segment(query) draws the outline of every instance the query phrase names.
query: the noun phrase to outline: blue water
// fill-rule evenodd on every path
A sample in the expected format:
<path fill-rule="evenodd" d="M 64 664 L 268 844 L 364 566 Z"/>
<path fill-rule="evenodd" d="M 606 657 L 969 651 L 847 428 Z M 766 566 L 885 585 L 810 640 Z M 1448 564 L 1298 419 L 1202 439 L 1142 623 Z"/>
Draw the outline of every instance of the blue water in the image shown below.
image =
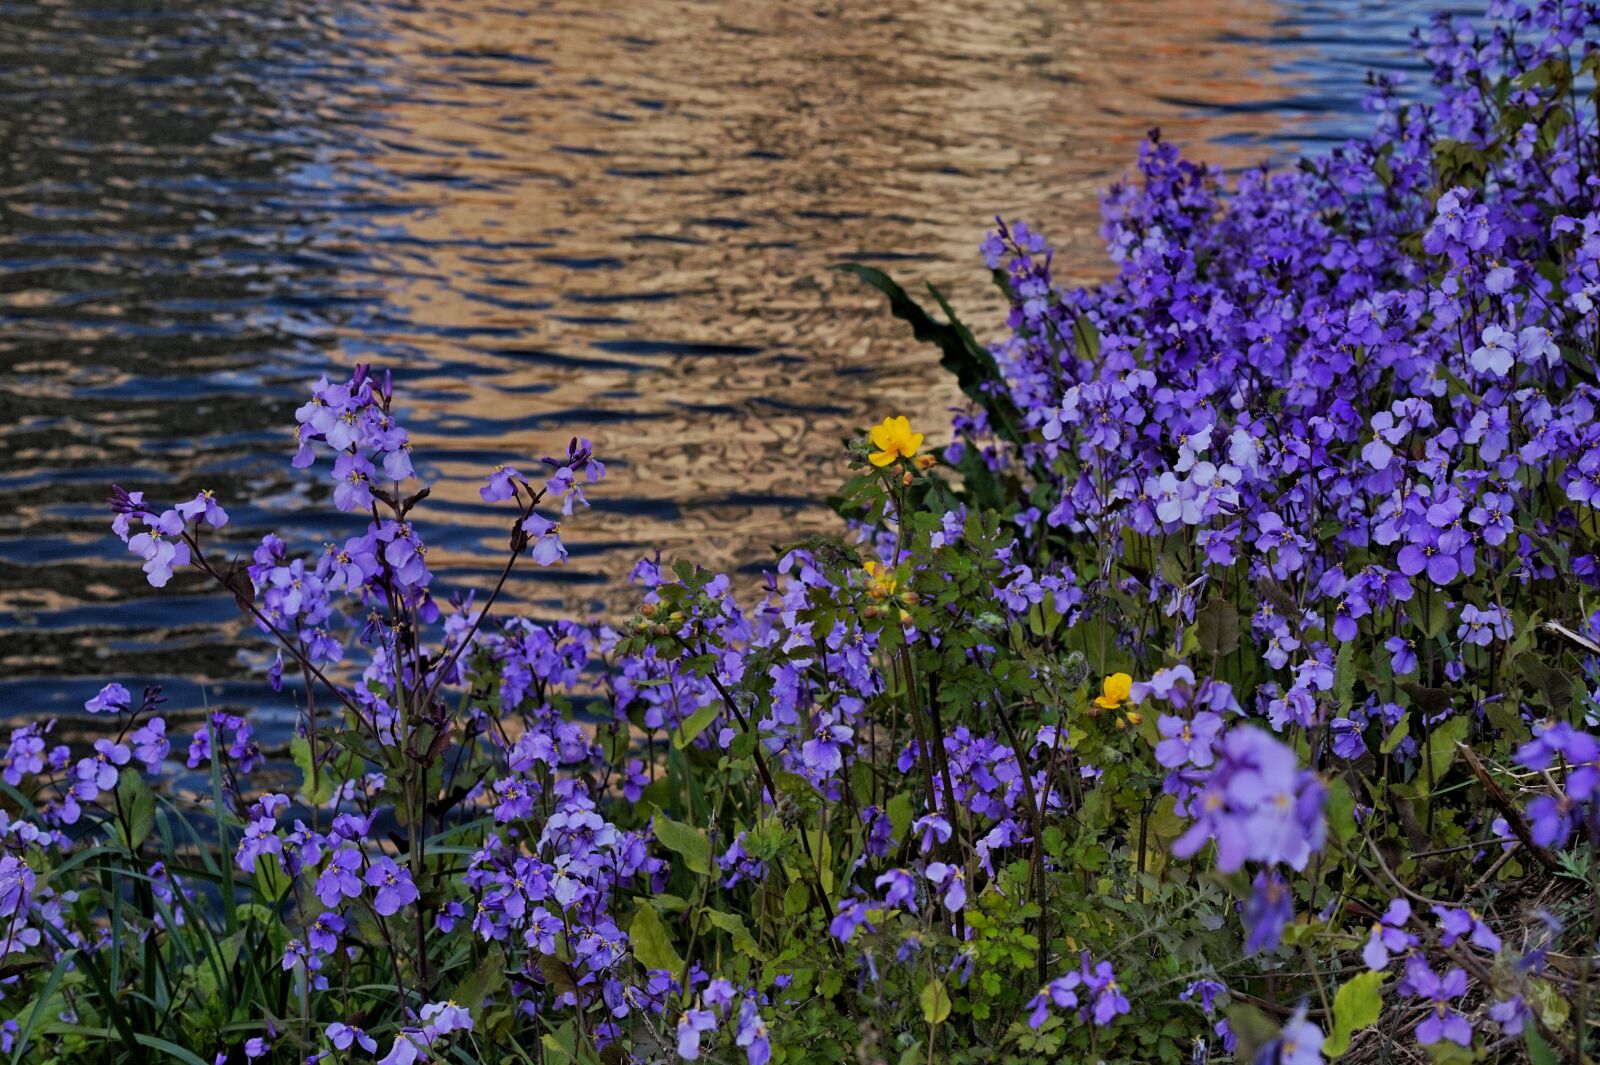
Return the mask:
<path fill-rule="evenodd" d="M 227 599 L 186 578 L 157 593 L 108 530 L 102 502 L 112 481 L 172 502 L 215 487 L 233 515 L 222 550 L 241 553 L 271 529 L 313 550 L 345 528 L 329 517 L 328 486 L 289 469 L 291 414 L 313 378 L 366 359 L 395 367 L 421 470 L 437 484 L 421 523 L 446 587 L 488 578 L 509 516 L 478 501 L 475 484 L 495 463 L 559 451 L 574 432 L 594 437 L 613 477 L 571 528 L 572 566 L 511 586 L 523 610 L 619 613 L 630 601 L 622 576 L 635 556 L 656 550 L 751 574 L 777 544 L 831 524 L 819 501 L 838 478 L 837 441 L 890 410 L 914 414 L 936 441 L 953 391 L 870 295 L 827 265 L 854 257 L 951 289 L 980 326 L 996 319 L 974 249 L 993 213 L 1029 218 L 1058 237 L 1066 271 L 1088 277 L 1105 268 L 1095 237 L 1097 191 L 1124 171 L 1148 126 L 1231 168 L 1328 144 L 1365 128 L 1359 105 L 1366 70 L 1413 71 L 1406 35 L 1431 6 L 1423 3 L 1120 0 L 1091 16 L 1008 0 L 983 5 L 934 0 L 901 17 L 869 2 L 767 3 L 637 0 L 625 5 L 503 5 L 447 0 L 199 0 L 171 6 L 103 0 L 0 3 L 0 683 L 0 709 L 11 719 L 75 713 L 104 680 L 165 684 L 178 717 L 209 705 L 253 708 L 269 742 L 284 740 L 296 708 L 259 679 L 264 654 Z"/>

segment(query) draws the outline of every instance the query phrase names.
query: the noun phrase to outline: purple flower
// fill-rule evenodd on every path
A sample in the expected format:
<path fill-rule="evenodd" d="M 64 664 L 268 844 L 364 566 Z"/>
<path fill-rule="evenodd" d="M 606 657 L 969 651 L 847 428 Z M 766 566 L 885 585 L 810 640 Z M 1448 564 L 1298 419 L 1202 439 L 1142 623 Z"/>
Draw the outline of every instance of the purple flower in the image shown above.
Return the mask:
<path fill-rule="evenodd" d="M 735 1044 L 746 1050 L 747 1065 L 767 1065 L 771 1056 L 770 1042 L 767 1028 L 753 1000 L 747 998 L 741 1007 L 736 1029 Z"/>
<path fill-rule="evenodd" d="M 98 713 L 102 712 L 117 713 L 125 712 L 131 708 L 131 693 L 120 683 L 112 682 L 103 687 L 98 694 L 84 703 L 84 708 L 91 713 Z"/>
<path fill-rule="evenodd" d="M 1316 1024 L 1308 1020 L 1306 1007 L 1303 1002 L 1283 1027 L 1277 1039 L 1257 1052 L 1255 1059 L 1256 1065 L 1322 1065 L 1324 1059 L 1321 1052 L 1324 1039 L 1323 1032 Z"/>
<path fill-rule="evenodd" d="M 933 862 L 928 865 L 925 871 L 926 878 L 931 882 L 944 888 L 943 901 L 946 908 L 952 912 L 961 910 L 965 905 L 967 898 L 965 886 L 965 874 L 962 869 L 954 865 L 941 862 Z"/>
<path fill-rule="evenodd" d="M 80 786 L 79 797 L 85 800 L 93 799 L 98 792 L 110 791 L 117 785 L 118 767 L 129 764 L 131 753 L 126 746 L 102 737 L 94 742 L 95 755 L 79 761 L 76 768 L 76 776 Z"/>
<path fill-rule="evenodd" d="M 1491 1004 L 1489 1011 L 1491 1016 L 1501 1027 L 1505 1034 L 1512 1036 L 1520 1034 L 1531 1016 L 1531 1011 L 1520 995 L 1514 995 L 1508 999 Z"/>
<path fill-rule="evenodd" d="M 916 908 L 916 885 L 913 876 L 903 869 L 892 869 L 876 878 L 875 886 L 885 890 L 883 904 L 887 909 L 904 905 L 914 912 Z"/>
<path fill-rule="evenodd" d="M 1439 925 L 1442 932 L 1441 943 L 1446 947 L 1452 946 L 1461 936 L 1467 936 L 1474 945 L 1486 951 L 1497 952 L 1501 949 L 1501 940 L 1481 919 L 1475 911 L 1463 908 L 1449 908 L 1435 904 L 1431 909 L 1439 920 Z"/>
<path fill-rule="evenodd" d="M 1482 344 L 1471 353 L 1471 366 L 1480 373 L 1498 377 L 1508 376 L 1515 364 L 1517 351 L 1517 340 L 1514 334 L 1496 325 L 1489 325 L 1482 332 Z"/>
<path fill-rule="evenodd" d="M 342 1022 L 334 1022 L 327 1026 L 326 1033 L 330 1042 L 337 1050 L 348 1050 L 353 1043 L 360 1046 L 368 1053 L 376 1053 L 377 1043 L 361 1028 L 347 1025 Z"/>
<path fill-rule="evenodd" d="M 411 878 L 409 871 L 399 868 L 391 858 L 383 857 L 373 862 L 366 872 L 364 879 L 366 884 L 376 889 L 374 908 L 380 915 L 389 916 L 418 899 L 419 893 Z"/>
<path fill-rule="evenodd" d="M 829 926 L 830 936 L 841 942 L 849 942 L 860 927 L 866 926 L 869 932 L 874 931 L 868 920 L 868 908 L 858 899 L 848 898 L 841 901 L 836 909 L 835 915 Z"/>
<path fill-rule="evenodd" d="M 1200 997 L 1202 1009 L 1208 1014 L 1213 1013 L 1216 997 L 1227 992 L 1226 986 L 1218 981 L 1206 978 L 1191 982 L 1179 996 L 1181 1001 L 1190 1001 L 1197 993 Z"/>
<path fill-rule="evenodd" d="M 1240 723 L 1227 730 L 1217 750 L 1220 757 L 1187 809 L 1196 821 L 1172 846 L 1177 857 L 1192 857 L 1207 841 L 1216 841 L 1218 868 L 1227 873 L 1237 869 L 1248 859 L 1273 864 L 1281 862 L 1302 870 L 1312 853 L 1321 848 L 1327 831 L 1323 813 L 1327 790 L 1313 773 L 1300 770 L 1295 752 L 1256 726 Z"/>
<path fill-rule="evenodd" d="M 1451 968 L 1441 979 L 1420 955 L 1415 954 L 1408 960 L 1405 977 L 1400 986 L 1401 993 L 1430 1000 L 1430 1010 L 1415 1031 L 1419 1044 L 1430 1045 L 1446 1039 L 1465 1047 L 1471 1045 L 1473 1031 L 1470 1022 L 1452 1006 L 1452 1001 L 1466 993 L 1468 981 L 1465 972 L 1459 968 Z"/>
<path fill-rule="evenodd" d="M 371 484 L 376 472 L 370 461 L 360 454 L 339 454 L 335 462 L 333 474 L 337 483 L 332 497 L 336 508 L 343 512 L 364 511 L 371 508 L 374 500 L 371 490 Z"/>
<path fill-rule="evenodd" d="M 345 929 L 345 922 L 338 912 L 330 910 L 318 915 L 312 923 L 308 932 L 308 938 L 311 948 L 323 954 L 332 952 L 337 949 L 339 936 Z"/>
<path fill-rule="evenodd" d="M 127 542 L 129 550 L 145 560 L 143 568 L 152 587 L 164 587 L 171 578 L 175 566 L 188 565 L 191 556 L 189 546 L 182 538 L 185 528 L 184 521 L 176 510 L 167 510 L 155 519 L 145 514 L 146 531 L 132 535 Z"/>
<path fill-rule="evenodd" d="M 1409 902 L 1402 898 L 1393 899 L 1380 920 L 1374 923 L 1363 951 L 1363 959 L 1370 970 L 1382 970 L 1388 967 L 1391 955 L 1407 951 L 1418 943 L 1418 938 L 1404 930 L 1411 917 L 1411 908 Z"/>
<path fill-rule="evenodd" d="M 1360 759 L 1368 753 L 1367 747 L 1362 735 L 1363 730 L 1361 725 L 1351 719 L 1340 717 L 1330 722 L 1331 741 L 1333 752 L 1339 757 L 1352 761 Z"/>
<path fill-rule="evenodd" d="M 712 1011 L 703 1009 L 686 1009 L 678 1021 L 677 1052 L 679 1057 L 688 1060 L 697 1060 L 700 1054 L 701 1038 L 703 1033 L 715 1030 L 717 1023 L 717 1016 Z"/>
<path fill-rule="evenodd" d="M 363 884 L 359 874 L 362 864 L 361 852 L 353 846 L 344 846 L 331 852 L 328 863 L 316 883 L 315 892 L 323 905 L 331 908 L 337 906 L 346 898 L 355 898 L 360 896 L 363 890 Z"/>
<path fill-rule="evenodd" d="M 853 729 L 839 721 L 837 715 L 831 711 L 825 711 L 820 716 L 812 737 L 802 745 L 802 756 L 807 767 L 823 777 L 841 769 L 843 765 L 842 748 L 853 738 Z"/>
<path fill-rule="evenodd" d="M 1175 768 L 1188 764 L 1202 768 L 1210 766 L 1214 760 L 1212 750 L 1213 743 L 1223 726 L 1223 719 L 1215 713 L 1202 711 L 1189 720 L 1162 714 L 1158 721 L 1159 734 L 1163 737 L 1154 750 L 1156 761 L 1165 768 Z"/>
<path fill-rule="evenodd" d="M 1415 648 L 1415 641 L 1404 637 L 1394 636 L 1385 640 L 1384 646 L 1392 654 L 1391 669 L 1396 675 L 1405 675 L 1416 671 L 1418 665 Z"/>
<path fill-rule="evenodd" d="M 485 485 L 480 490 L 480 497 L 486 502 L 496 502 L 513 498 L 516 492 L 516 482 L 525 479 L 517 468 L 501 465 L 490 474 Z"/>
<path fill-rule="evenodd" d="M 1461 608 L 1461 622 L 1455 635 L 1469 645 L 1488 646 L 1496 639 L 1507 640 L 1512 636 L 1511 624 L 1504 611 L 1495 606 L 1480 608 L 1468 603 Z"/>
<path fill-rule="evenodd" d="M 224 509 L 216 502 L 214 494 L 208 490 L 200 493 L 189 502 L 178 504 L 175 509 L 186 521 L 198 518 L 213 529 L 219 529 L 228 523 L 228 516 Z"/>
<path fill-rule="evenodd" d="M 1245 949 L 1247 954 L 1275 951 L 1281 939 L 1283 930 L 1293 916 L 1293 894 L 1287 883 L 1275 872 L 1263 871 L 1257 874 L 1252 884 L 1252 892 L 1244 907 L 1243 918 L 1248 934 Z"/>
<path fill-rule="evenodd" d="M 536 563 L 543 566 L 550 566 L 567 559 L 567 552 L 559 537 L 559 524 L 550 521 L 537 514 L 530 514 L 521 524 L 521 530 L 530 537 L 531 547 L 531 556 Z"/>
<path fill-rule="evenodd" d="M 1103 1027 L 1110 1025 L 1116 1017 L 1130 1012 L 1131 1005 L 1121 991 L 1109 961 L 1100 961 L 1091 966 L 1089 953 L 1083 952 L 1080 957 L 1080 972 L 1085 993 L 1090 1000 L 1086 1007 L 1096 1025 Z"/>
<path fill-rule="evenodd" d="M 1077 972 L 1069 972 L 1051 981 L 1028 1003 L 1029 1010 L 1028 1023 L 1030 1027 L 1036 1030 L 1043 1025 L 1049 1014 L 1049 1006 L 1053 1005 L 1062 1010 L 1075 1009 L 1079 1007 L 1079 998 L 1076 989 L 1082 985 L 1082 976 Z"/>

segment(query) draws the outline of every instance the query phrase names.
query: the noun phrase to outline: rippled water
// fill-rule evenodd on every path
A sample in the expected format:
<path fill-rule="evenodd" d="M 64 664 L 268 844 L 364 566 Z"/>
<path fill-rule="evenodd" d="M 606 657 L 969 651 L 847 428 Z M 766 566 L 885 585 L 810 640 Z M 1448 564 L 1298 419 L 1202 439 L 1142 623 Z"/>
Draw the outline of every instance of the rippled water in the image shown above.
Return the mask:
<path fill-rule="evenodd" d="M 51 0 L 0 5 L 0 712 L 13 717 L 71 712 L 106 679 L 167 683 L 172 707 L 256 705 L 271 737 L 293 712 L 238 667 L 250 641 L 229 601 L 186 579 L 154 593 L 107 527 L 102 502 L 112 480 L 172 501 L 215 486 L 234 517 L 228 536 L 240 551 L 271 528 L 315 548 L 331 531 L 326 485 L 291 476 L 289 430 L 307 381 L 366 359 L 395 367 L 421 470 L 437 484 L 422 526 L 447 587 L 488 577 L 508 516 L 479 502 L 475 486 L 495 462 L 556 452 L 573 432 L 593 436 L 613 475 L 569 531 L 574 564 L 512 589 L 533 612 L 616 610 L 628 601 L 621 575 L 650 550 L 750 571 L 779 543 L 831 522 L 818 501 L 838 480 L 837 441 L 888 411 L 912 413 L 937 441 L 953 391 L 869 292 L 827 265 L 856 258 L 944 286 L 982 327 L 997 319 L 974 248 L 995 212 L 1039 223 L 1063 244 L 1064 274 L 1088 277 L 1106 268 L 1095 236 L 1097 191 L 1125 169 L 1148 126 L 1227 166 L 1356 131 L 1364 70 L 1407 66 L 1406 31 L 1431 4 L 1242 0 L 925 0 L 901 16 L 882 3 L 632 0 L 622 3 L 335 0 Z"/>

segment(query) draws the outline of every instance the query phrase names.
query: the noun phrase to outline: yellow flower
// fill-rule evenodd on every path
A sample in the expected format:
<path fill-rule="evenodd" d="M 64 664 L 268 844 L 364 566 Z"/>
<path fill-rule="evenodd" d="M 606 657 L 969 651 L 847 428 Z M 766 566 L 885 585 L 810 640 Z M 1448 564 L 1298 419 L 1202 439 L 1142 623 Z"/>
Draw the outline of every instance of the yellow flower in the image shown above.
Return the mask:
<path fill-rule="evenodd" d="M 893 595 L 897 586 L 897 581 L 893 570 L 875 560 L 869 560 L 864 563 L 863 568 L 869 579 L 868 594 L 874 598 L 883 598 Z"/>
<path fill-rule="evenodd" d="M 1125 673 L 1116 673 L 1104 678 L 1102 694 L 1094 700 L 1095 704 L 1105 709 L 1115 710 L 1128 700 L 1131 693 L 1132 679 L 1130 675 Z"/>
<path fill-rule="evenodd" d="M 877 467 L 888 466 L 898 458 L 912 459 L 916 455 L 924 440 L 923 434 L 913 432 L 907 417 L 899 416 L 887 419 L 870 430 L 870 439 L 873 445 L 879 449 L 869 455 L 870 462 Z"/>

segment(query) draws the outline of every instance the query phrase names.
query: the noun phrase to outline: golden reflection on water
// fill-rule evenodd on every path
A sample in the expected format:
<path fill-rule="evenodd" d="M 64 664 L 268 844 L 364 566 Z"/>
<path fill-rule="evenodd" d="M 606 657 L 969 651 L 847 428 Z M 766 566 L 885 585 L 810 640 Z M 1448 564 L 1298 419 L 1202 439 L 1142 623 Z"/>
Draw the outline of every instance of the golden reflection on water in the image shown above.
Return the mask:
<path fill-rule="evenodd" d="M 587 423 L 612 476 L 596 497 L 631 501 L 570 523 L 569 542 L 595 550 L 580 566 L 616 577 L 649 549 L 727 569 L 770 558 L 770 545 L 836 525 L 818 502 L 843 476 L 838 442 L 888 413 L 905 413 L 942 444 L 956 390 L 873 293 L 829 264 L 853 258 L 886 268 L 909 287 L 931 280 L 952 296 L 982 338 L 1003 319 L 976 248 L 994 213 L 1040 226 L 1060 245 L 1058 276 L 1086 280 L 1107 270 L 1098 234 L 1098 192 L 1129 167 L 1149 126 L 1223 165 L 1247 164 L 1259 151 L 1206 143 L 1281 120 L 1258 112 L 1194 114 L 1165 100 L 1201 98 L 1222 105 L 1283 97 L 1263 57 L 1237 41 L 1273 12 L 1251 0 L 1107 0 L 1069 3 L 933 0 L 893 14 L 885 4 L 834 0 L 808 4 L 654 1 L 604 5 L 545 3 L 532 7 L 428 0 L 382 26 L 378 35 L 404 74 L 402 92 L 383 109 L 384 165 L 415 202 L 403 224 L 412 243 L 386 294 L 408 327 L 393 335 L 457 371 L 432 380 L 418 452 L 475 456 L 444 464 L 435 496 L 470 507 L 486 456 L 548 454 Z M 487 549 L 501 545 L 500 520 L 474 510 Z M 600 597 L 614 607 L 628 598 L 617 579 Z"/>

